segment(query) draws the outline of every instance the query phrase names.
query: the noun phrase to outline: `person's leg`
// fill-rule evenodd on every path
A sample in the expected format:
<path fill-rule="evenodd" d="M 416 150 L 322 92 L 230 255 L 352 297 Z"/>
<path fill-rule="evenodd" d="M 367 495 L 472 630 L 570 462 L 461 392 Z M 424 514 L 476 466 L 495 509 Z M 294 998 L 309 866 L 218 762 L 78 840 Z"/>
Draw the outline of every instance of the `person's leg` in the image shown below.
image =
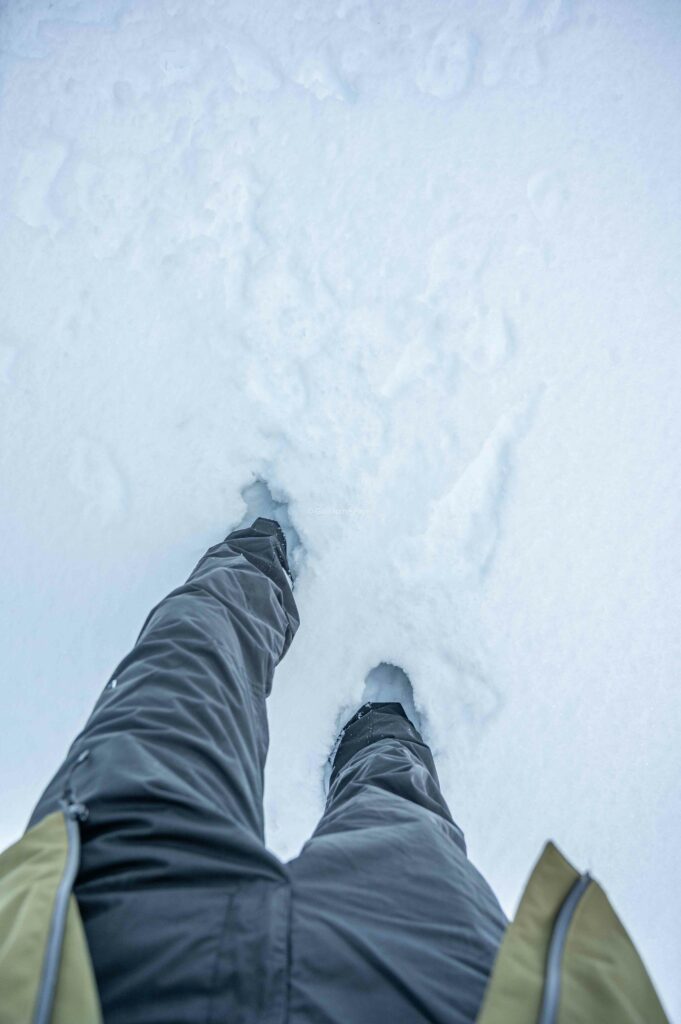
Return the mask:
<path fill-rule="evenodd" d="M 367 1024 L 376 1021 L 474 1023 L 491 967 L 508 921 L 487 883 L 468 860 L 463 835 L 451 816 L 439 786 L 431 752 L 398 703 L 366 704 L 346 727 L 336 753 L 326 808 L 318 827 L 298 858 L 289 864 L 293 886 L 292 966 L 291 1005 L 293 1018 L 302 1022 Z"/>
<path fill-rule="evenodd" d="M 146 1024 L 230 1019 L 230 999 L 239 1001 L 241 1019 L 266 1020 L 258 1011 L 263 999 L 275 1007 L 281 999 L 281 979 L 271 974 L 249 981 L 255 963 L 272 959 L 272 947 L 279 951 L 287 928 L 288 886 L 286 870 L 263 845 L 263 771 L 268 742 L 265 702 L 276 666 L 286 652 L 298 625 L 298 615 L 271 520 L 258 520 L 253 528 L 237 531 L 206 553 L 185 584 L 166 597 L 150 614 L 131 653 L 120 663 L 64 762 L 36 807 L 31 824 L 57 808 L 66 790 L 89 810 L 82 829 L 82 860 L 76 888 L 107 1021 Z"/>

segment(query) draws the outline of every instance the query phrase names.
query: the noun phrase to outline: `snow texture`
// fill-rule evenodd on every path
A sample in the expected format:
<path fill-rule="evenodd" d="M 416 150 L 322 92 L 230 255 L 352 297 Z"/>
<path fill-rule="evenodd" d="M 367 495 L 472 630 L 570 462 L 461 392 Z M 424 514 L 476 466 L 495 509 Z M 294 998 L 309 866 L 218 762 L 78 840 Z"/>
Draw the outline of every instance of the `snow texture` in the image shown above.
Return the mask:
<path fill-rule="evenodd" d="M 681 5 L 664 0 L 275 0 L 4 0 L 0 15 L 0 401 L 2 421 L 2 839 L 11 841 L 152 604 L 186 576 L 205 548 L 241 522 L 256 483 L 265 480 L 298 535 L 300 631 L 274 682 L 266 804 L 268 841 L 283 858 L 296 853 L 322 811 L 324 766 L 343 713 L 359 701 L 367 674 L 383 662 L 408 674 L 454 815 L 466 832 L 471 854 L 511 914 L 534 859 L 550 835 L 575 863 L 601 879 L 649 965 L 669 1012 L 681 1016 L 681 788 L 680 611 L 681 289 Z"/>

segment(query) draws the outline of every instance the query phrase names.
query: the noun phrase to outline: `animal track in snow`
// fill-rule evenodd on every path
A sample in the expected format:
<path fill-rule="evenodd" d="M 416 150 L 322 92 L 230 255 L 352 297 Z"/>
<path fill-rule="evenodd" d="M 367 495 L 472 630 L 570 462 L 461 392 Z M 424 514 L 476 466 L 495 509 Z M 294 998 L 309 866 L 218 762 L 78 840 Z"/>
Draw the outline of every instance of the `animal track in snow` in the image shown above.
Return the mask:
<path fill-rule="evenodd" d="M 527 195 L 530 206 L 536 218 L 541 222 L 547 222 L 558 216 L 566 204 L 568 196 L 566 187 L 560 175 L 551 171 L 541 170 L 530 177 L 527 186 Z"/>
<path fill-rule="evenodd" d="M 250 92 L 273 92 L 281 86 L 281 78 L 267 54 L 252 43 L 244 39 L 230 41 L 229 52 L 229 58 L 232 64 L 233 72 L 231 84 L 235 91 L 242 94 Z"/>
<path fill-rule="evenodd" d="M 509 0 L 507 10 L 503 19 L 504 23 L 533 34 L 550 35 L 561 29 L 569 20 L 569 4 L 564 0 Z"/>
<path fill-rule="evenodd" d="M 94 518 L 101 526 L 109 525 L 121 519 L 127 510 L 127 504 L 124 481 L 113 460 L 103 444 L 85 437 L 81 437 L 76 440 L 70 457 L 69 480 L 83 500 L 82 508 L 86 516 Z"/>
<path fill-rule="evenodd" d="M 540 84 L 544 77 L 545 71 L 543 59 L 534 40 L 516 40 L 511 37 L 495 47 L 490 46 L 482 75 L 483 86 L 494 88 L 507 78 L 517 81 L 526 86 L 535 86 Z"/>
<path fill-rule="evenodd" d="M 427 297 L 431 298 L 438 293 L 467 290 L 480 280 L 489 262 L 492 242 L 488 227 L 482 218 L 475 218 L 460 216 L 451 229 L 438 236 L 432 243 L 429 255 Z"/>
<path fill-rule="evenodd" d="M 139 196 L 144 195 L 146 172 L 144 161 L 133 156 L 113 156 L 99 163 L 94 163 L 88 160 L 79 160 L 74 170 L 74 191 L 79 211 L 88 228 L 88 242 L 97 258 L 105 258 L 114 255 L 134 231 L 138 222 Z"/>
<path fill-rule="evenodd" d="M 52 188 L 67 156 L 67 148 L 60 143 L 45 141 L 38 149 L 26 150 L 22 159 L 13 198 L 13 211 L 25 223 L 32 227 L 56 230 L 60 223 L 60 219 L 52 208 L 51 197 Z"/>
<path fill-rule="evenodd" d="M 422 67 L 416 75 L 416 83 L 423 93 L 442 99 L 450 99 L 463 94 L 471 81 L 478 44 L 476 37 L 469 32 L 446 26 L 438 31 L 430 47 Z"/>
<path fill-rule="evenodd" d="M 526 86 L 537 86 L 545 76 L 545 64 L 542 45 L 548 38 L 561 30 L 570 20 L 568 5 L 562 0 L 510 0 L 505 13 L 500 19 L 492 36 L 486 43 L 482 82 L 486 87 L 496 87 L 505 79 L 515 80 Z"/>
<path fill-rule="evenodd" d="M 469 367 L 479 373 L 489 373 L 499 368 L 505 362 L 512 350 L 512 335 L 509 322 L 502 310 L 495 308 L 480 311 L 473 324 L 469 327 L 458 350 L 459 354 Z"/>
<path fill-rule="evenodd" d="M 355 99 L 354 90 L 341 76 L 328 56 L 321 54 L 311 54 L 303 59 L 296 72 L 293 79 L 296 83 L 309 91 L 319 100 L 334 99 L 346 102 L 350 102 Z"/>

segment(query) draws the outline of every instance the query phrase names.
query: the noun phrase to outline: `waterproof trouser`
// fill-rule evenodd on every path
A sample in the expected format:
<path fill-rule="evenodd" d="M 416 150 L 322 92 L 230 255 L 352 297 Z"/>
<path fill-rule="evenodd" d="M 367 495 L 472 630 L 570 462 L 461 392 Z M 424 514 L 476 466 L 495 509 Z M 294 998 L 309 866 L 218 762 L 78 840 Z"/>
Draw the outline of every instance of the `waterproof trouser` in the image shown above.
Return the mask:
<path fill-rule="evenodd" d="M 63 764 L 37 804 L 31 825 L 56 809 L 65 795 L 87 807 L 87 819 L 81 824 L 82 856 L 76 890 L 107 1024 L 420 1024 L 426 1022 L 473 1024 L 507 921 L 490 888 L 467 858 L 464 840 L 441 794 L 431 753 L 398 705 L 368 706 L 348 725 L 336 753 L 326 809 L 314 834 L 294 861 L 282 863 L 264 844 L 263 777 L 268 738 L 265 702 L 277 666 L 298 630 L 298 611 L 272 536 L 250 529 L 237 531 L 207 553 L 186 582 L 152 610 L 131 653 L 119 664 Z"/>

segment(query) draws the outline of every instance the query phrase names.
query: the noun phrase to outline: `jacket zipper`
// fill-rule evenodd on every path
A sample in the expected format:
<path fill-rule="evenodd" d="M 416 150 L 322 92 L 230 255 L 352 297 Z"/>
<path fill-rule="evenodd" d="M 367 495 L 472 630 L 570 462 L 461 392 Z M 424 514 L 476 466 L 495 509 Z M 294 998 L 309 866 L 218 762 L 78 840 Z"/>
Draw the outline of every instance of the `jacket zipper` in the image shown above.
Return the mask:
<path fill-rule="evenodd" d="M 57 985 L 70 898 L 80 864 L 80 823 L 88 818 L 88 808 L 74 799 L 68 783 L 64 798 L 60 802 L 65 818 L 67 833 L 67 853 L 63 872 L 57 889 L 44 956 L 32 1024 L 50 1024 Z M 74 763 L 73 769 L 88 757 L 89 751 L 84 751 Z"/>
<path fill-rule="evenodd" d="M 537 1024 L 557 1024 L 560 994 L 562 961 L 568 932 L 579 903 L 592 880 L 589 874 L 585 873 L 572 886 L 560 909 L 554 924 L 549 945 L 540 1011 Z"/>

